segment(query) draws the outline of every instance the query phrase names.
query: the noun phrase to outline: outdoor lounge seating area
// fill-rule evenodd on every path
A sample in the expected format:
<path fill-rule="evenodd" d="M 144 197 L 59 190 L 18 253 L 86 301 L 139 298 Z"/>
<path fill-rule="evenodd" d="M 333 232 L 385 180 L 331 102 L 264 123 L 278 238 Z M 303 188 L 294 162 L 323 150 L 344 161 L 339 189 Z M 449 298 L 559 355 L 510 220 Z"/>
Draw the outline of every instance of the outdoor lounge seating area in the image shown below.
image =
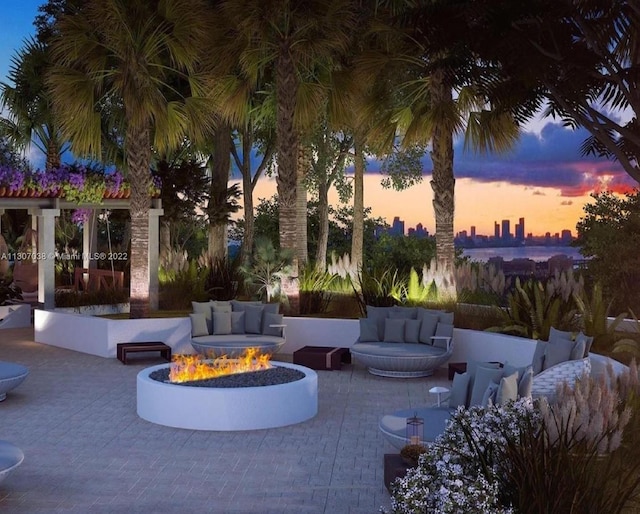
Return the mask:
<path fill-rule="evenodd" d="M 138 371 L 158 359 L 136 359 L 126 366 L 113 359 L 34 342 L 32 329 L 11 329 L 3 332 L 2 358 L 28 366 L 30 377 L 1 404 L 0 429 L 4 438 L 24 452 L 24 462 L 0 487 L 0 509 L 20 513 L 53 512 L 57 510 L 171 512 L 175 509 L 216 512 L 340 512 L 369 513 L 391 504 L 384 483 L 384 455 L 394 447 L 377 427 L 384 413 L 402 413 L 397 429 L 403 432 L 407 416 L 412 416 L 422 406 L 435 404 L 437 398 L 428 391 L 435 386 L 452 388 L 445 367 L 435 369 L 432 376 L 411 380 L 401 380 L 373 375 L 358 361 L 337 371 L 318 371 L 318 414 L 304 423 L 271 429 L 234 432 L 215 432 L 174 428 L 152 424 L 138 417 L 133 405 Z M 458 331 L 457 359 L 467 362 L 464 352 L 472 354 L 470 341 L 489 337 L 512 346 L 525 345 L 515 353 L 534 355 L 533 341 L 470 331 Z M 430 410 L 429 425 L 437 429 L 437 411 L 443 412 L 442 423 L 449 414 L 448 408 Z M 496 358 L 488 344 L 487 360 Z M 148 480 L 138 480 L 142 472 Z"/>
<path fill-rule="evenodd" d="M 370 373 L 381 376 L 400 378 L 412 378 L 429 376 L 438 368 L 449 360 L 453 351 L 453 313 L 414 307 L 381 307 L 367 306 L 367 317 L 360 320 L 360 336 L 350 350 L 356 360 L 367 366 Z"/>
<path fill-rule="evenodd" d="M 273 354 L 278 352 L 285 342 L 283 318 L 278 312 L 279 303 L 265 304 L 258 302 L 231 300 L 227 301 L 192 302 L 193 312 L 190 316 L 191 326 L 191 343 L 196 352 L 211 358 L 223 356 L 236 357 L 242 355 L 247 348 L 258 348 L 262 353 Z"/>

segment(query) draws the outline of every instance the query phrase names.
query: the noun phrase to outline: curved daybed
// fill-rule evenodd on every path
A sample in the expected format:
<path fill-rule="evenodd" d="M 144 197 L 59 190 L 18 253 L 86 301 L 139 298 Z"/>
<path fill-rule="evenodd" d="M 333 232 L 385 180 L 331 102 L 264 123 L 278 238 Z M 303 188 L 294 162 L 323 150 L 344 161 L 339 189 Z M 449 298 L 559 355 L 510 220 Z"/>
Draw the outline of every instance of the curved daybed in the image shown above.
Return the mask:
<path fill-rule="evenodd" d="M 277 353 L 285 343 L 283 319 L 282 315 L 278 314 L 279 304 L 264 304 L 260 302 L 247 302 L 232 300 L 228 302 L 215 301 L 203 302 L 192 302 L 194 312 L 190 314 L 191 324 L 191 345 L 199 353 L 211 358 L 223 356 L 232 357 L 239 357 L 249 348 L 258 348 L 261 353 L 272 354 Z"/>
<path fill-rule="evenodd" d="M 468 361 L 466 373 L 454 375 L 447 407 L 422 407 L 400 410 L 382 417 L 379 424 L 379 429 L 387 440 L 395 447 L 399 449 L 406 444 L 406 423 L 408 417 L 415 416 L 425 419 L 425 429 L 422 442 L 426 444 L 434 442 L 444 429 L 452 413 L 460 406 L 467 408 L 476 405 L 503 404 L 521 397 L 546 397 L 549 402 L 553 402 L 558 385 L 564 382 L 572 386 L 578 378 L 591 372 L 591 362 L 589 351 L 593 338 L 580 333 L 574 340 L 570 332 L 563 332 L 552 329 L 548 342 L 538 341 L 531 364 L 521 367 L 514 367 L 507 363 L 503 366 L 497 363 Z"/>
<path fill-rule="evenodd" d="M 359 362 L 368 368 L 369 372 L 375 375 L 399 378 L 409 378 L 430 376 L 439 367 L 448 361 L 452 354 L 453 314 L 416 307 L 379 307 L 367 306 L 367 318 L 360 319 L 360 338 L 350 349 L 352 356 Z"/>

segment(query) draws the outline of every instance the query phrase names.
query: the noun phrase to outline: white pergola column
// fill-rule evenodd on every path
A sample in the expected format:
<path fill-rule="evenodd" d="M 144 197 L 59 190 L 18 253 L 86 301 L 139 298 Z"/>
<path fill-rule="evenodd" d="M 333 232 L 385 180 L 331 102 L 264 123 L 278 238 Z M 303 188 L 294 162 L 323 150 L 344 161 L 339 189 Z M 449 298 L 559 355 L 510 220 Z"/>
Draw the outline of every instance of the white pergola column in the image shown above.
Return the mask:
<path fill-rule="evenodd" d="M 33 209 L 32 214 L 37 220 L 38 253 L 42 256 L 38 260 L 38 301 L 45 310 L 52 310 L 55 306 L 55 218 L 60 215 L 60 209 Z"/>
<path fill-rule="evenodd" d="M 159 217 L 163 215 L 163 209 L 159 208 L 151 208 L 149 211 L 149 239 L 148 252 L 149 274 L 149 301 L 151 310 L 157 310 L 159 305 L 159 283 L 158 279 L 159 259 Z"/>
<path fill-rule="evenodd" d="M 98 213 L 95 209 L 91 209 L 91 212 L 87 221 L 83 223 L 83 268 L 87 269 L 92 268 L 97 268 L 97 261 L 89 258 L 97 249 L 97 219 Z"/>

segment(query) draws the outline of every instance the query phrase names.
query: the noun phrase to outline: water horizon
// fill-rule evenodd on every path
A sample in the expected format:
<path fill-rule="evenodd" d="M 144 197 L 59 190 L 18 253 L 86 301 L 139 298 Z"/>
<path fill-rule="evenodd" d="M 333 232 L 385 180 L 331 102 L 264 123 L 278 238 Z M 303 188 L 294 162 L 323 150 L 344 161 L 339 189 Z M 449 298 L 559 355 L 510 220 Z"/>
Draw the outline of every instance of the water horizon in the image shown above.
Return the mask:
<path fill-rule="evenodd" d="M 468 257 L 473 261 L 486 262 L 493 257 L 502 257 L 506 262 L 514 259 L 527 258 L 537 262 L 544 262 L 556 255 L 565 255 L 574 259 L 574 261 L 586 259 L 580 252 L 579 248 L 567 246 L 520 246 L 516 247 L 497 247 L 463 248 L 463 257 Z"/>

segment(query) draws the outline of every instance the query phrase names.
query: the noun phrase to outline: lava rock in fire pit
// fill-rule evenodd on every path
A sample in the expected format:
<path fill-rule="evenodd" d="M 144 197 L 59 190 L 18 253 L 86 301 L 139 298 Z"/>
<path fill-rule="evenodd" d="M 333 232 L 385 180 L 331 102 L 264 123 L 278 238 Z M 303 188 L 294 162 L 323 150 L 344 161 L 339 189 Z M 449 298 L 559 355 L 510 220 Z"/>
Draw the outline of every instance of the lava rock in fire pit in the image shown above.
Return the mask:
<path fill-rule="evenodd" d="M 209 379 L 184 382 L 179 383 L 179 385 L 198 387 L 232 388 L 251 387 L 257 387 L 275 385 L 293 382 L 304 378 L 305 374 L 299 370 L 283 367 L 275 366 L 269 369 L 228 375 Z M 169 382 L 169 367 L 150 372 L 149 378 L 161 382 Z"/>

